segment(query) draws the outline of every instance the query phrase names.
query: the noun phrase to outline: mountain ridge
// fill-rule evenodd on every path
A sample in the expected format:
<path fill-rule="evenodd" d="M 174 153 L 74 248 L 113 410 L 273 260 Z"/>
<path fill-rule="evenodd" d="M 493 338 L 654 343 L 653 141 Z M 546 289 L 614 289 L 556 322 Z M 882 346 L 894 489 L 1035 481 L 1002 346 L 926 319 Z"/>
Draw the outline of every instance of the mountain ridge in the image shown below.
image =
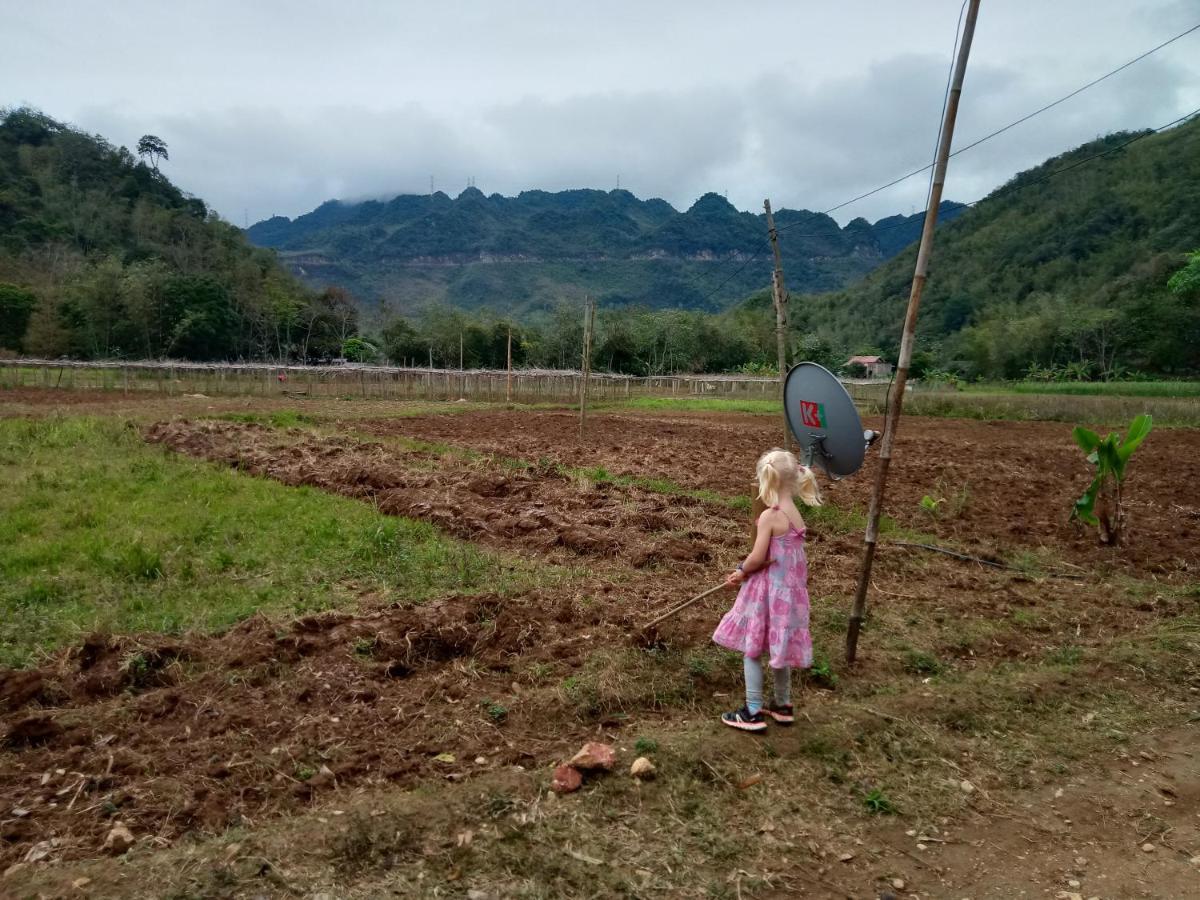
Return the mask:
<path fill-rule="evenodd" d="M 1018 174 L 977 203 L 939 236 L 934 248 L 918 326 L 919 345 L 942 366 L 969 377 L 1016 378 L 1050 367 L 1073 365 L 1095 377 L 1112 377 L 1124 370 L 1179 374 L 1200 371 L 1200 298 L 1168 289 L 1168 279 L 1200 245 L 1200 117 L 1161 132 L 1117 132 L 1081 145 Z M 800 306 L 805 327 L 842 346 L 874 346 L 895 355 L 916 255 L 911 245 L 860 281 L 833 292 L 808 296 Z"/>
<path fill-rule="evenodd" d="M 275 216 L 245 230 L 251 242 L 276 249 L 287 266 L 314 285 L 337 284 L 369 300 L 374 295 L 397 301 L 402 312 L 416 312 L 424 302 L 478 309 L 485 294 L 492 309 L 521 312 L 548 306 L 557 296 L 582 288 L 609 304 L 720 310 L 771 278 L 765 214 L 739 211 L 721 195 L 706 192 L 682 213 L 660 198 L 640 199 L 627 190 L 576 189 L 557 192 L 529 190 L 510 197 L 469 187 L 454 198 L 442 192 L 349 203 L 331 199 L 295 219 Z M 871 269 L 919 234 L 923 216 L 891 217 L 882 243 L 872 224 L 859 217 L 842 226 L 826 214 L 783 208 L 775 212 L 788 285 L 797 290 L 836 288 Z M 720 299 L 710 296 L 725 263 L 750 263 L 759 258 L 765 264 L 734 274 Z M 543 267 L 534 275 L 505 271 L 508 266 Z M 480 279 L 487 284 L 483 290 L 471 286 Z M 500 267 L 482 274 L 477 269 L 486 266 Z"/>

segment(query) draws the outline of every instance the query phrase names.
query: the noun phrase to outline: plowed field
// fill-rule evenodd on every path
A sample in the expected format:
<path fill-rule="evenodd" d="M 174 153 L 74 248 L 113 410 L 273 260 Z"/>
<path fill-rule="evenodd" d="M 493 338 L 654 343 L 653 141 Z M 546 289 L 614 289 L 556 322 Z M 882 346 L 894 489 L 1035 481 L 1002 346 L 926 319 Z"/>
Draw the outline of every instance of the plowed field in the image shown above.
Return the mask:
<path fill-rule="evenodd" d="M 277 622 L 258 615 L 216 635 L 92 635 L 30 670 L 0 672 L 0 870 L 43 846 L 54 861 L 94 857 L 115 819 L 162 846 L 236 825 L 252 828 L 370 786 L 440 785 L 543 770 L 595 736 L 627 745 L 650 728 L 692 728 L 740 691 L 740 665 L 707 642 L 728 597 L 697 606 L 648 635 L 638 627 L 652 615 L 714 583 L 748 547 L 745 495 L 756 455 L 778 442 L 775 421 L 736 416 L 594 416 L 582 442 L 568 414 L 503 412 L 346 421 L 334 427 L 288 428 L 209 420 L 161 422 L 143 431 L 149 442 L 255 476 L 341 494 L 547 567 L 547 583 L 520 596 L 451 596 L 413 607 L 378 598 L 360 608 Z M 806 722 L 763 746 L 759 768 L 780 767 L 843 816 L 882 778 L 905 804 L 972 815 L 972 833 L 1021 850 L 1022 819 L 998 838 L 960 782 L 996 793 L 1045 787 L 1053 770 L 1033 762 L 1041 751 L 1076 761 L 1111 745 L 1093 710 L 1112 703 L 1130 723 L 1183 714 L 1200 683 L 1200 669 L 1187 661 L 1200 523 L 1200 432 L 1156 431 L 1134 461 L 1129 548 L 1097 548 L 1094 537 L 1066 523 L 1066 512 L 1087 479 L 1081 456 L 1063 425 L 915 420 L 904 424 L 887 511 L 896 522 L 963 550 L 1015 563 L 1035 553 L 1025 570 L 997 569 L 884 544 L 877 561 L 863 660 L 835 686 L 830 675 L 811 680 L 802 696 Z M 826 515 L 808 536 L 819 656 L 837 660 L 861 539 L 851 516 Z M 808 885 L 850 884 L 843 894 L 867 896 L 889 883 L 854 853 Z M 693 763 L 705 791 L 728 789 L 727 802 L 740 803 L 735 769 L 703 758 Z M 830 503 L 846 512 L 864 507 L 872 472 L 824 487 Z M 898 828 L 890 828 L 877 857 L 899 872 L 913 856 Z M 963 846 L 960 861 L 914 869 L 929 886 L 952 871 L 961 885 L 974 876 Z M 1176 807 L 1159 813 L 1182 843 L 1200 834 Z M 1122 846 L 1100 818 L 1090 839 L 1102 848 Z M 985 795 L 996 816 L 1033 816 Z M 723 735 L 703 747 L 726 748 L 744 737 Z M 997 897 L 1019 878 L 998 874 Z M 925 494 L 938 500 L 936 514 L 920 509 Z M 1066 722 L 1080 743 L 1060 745 Z M 1144 646 L 1170 654 L 1170 669 Z"/>

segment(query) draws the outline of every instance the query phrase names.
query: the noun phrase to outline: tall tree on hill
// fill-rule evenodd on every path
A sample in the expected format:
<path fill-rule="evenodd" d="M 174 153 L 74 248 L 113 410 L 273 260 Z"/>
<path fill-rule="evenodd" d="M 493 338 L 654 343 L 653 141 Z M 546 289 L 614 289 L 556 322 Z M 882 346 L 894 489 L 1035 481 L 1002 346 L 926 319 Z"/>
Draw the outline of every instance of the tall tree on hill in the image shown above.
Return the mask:
<path fill-rule="evenodd" d="M 158 172 L 158 159 L 169 160 L 169 155 L 166 142 L 156 135 L 148 134 L 141 137 L 137 146 L 138 155 L 142 157 L 148 157 L 152 168 Z"/>

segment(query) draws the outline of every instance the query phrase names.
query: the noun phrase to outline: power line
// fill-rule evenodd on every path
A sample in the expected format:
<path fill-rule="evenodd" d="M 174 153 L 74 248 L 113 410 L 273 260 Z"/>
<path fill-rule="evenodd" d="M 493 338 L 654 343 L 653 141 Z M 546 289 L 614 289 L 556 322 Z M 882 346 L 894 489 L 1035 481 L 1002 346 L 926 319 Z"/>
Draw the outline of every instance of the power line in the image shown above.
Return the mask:
<path fill-rule="evenodd" d="M 1200 29 L 1200 24 L 1197 24 L 1118 67 L 1106 73 L 1066 95 L 955 151 L 951 156 L 963 153 L 1004 132 L 1070 99 L 1126 69 L 1176 41 Z"/>
<path fill-rule="evenodd" d="M 1076 161 L 1031 180 L 1020 182 L 965 203 L 949 201 L 951 212 L 975 206 L 984 200 L 993 200 L 1046 181 L 1100 158 L 1111 155 L 1145 138 L 1172 128 L 1200 115 L 1200 107 L 1162 126 L 1145 130 L 1116 146 Z M 732 280 L 766 251 L 760 249 L 711 292 L 704 297 L 704 302 Z M 841 228 L 829 231 L 801 233 L 792 236 L 799 238 L 810 237 L 831 237 L 842 232 Z M 887 225 L 874 227 L 874 233 L 913 225 L 911 218 Z M 776 227 L 777 233 L 785 228 Z M 801 224 L 797 222 L 788 227 Z"/>
<path fill-rule="evenodd" d="M 939 114 L 937 135 L 935 139 L 933 154 L 936 158 L 938 148 L 941 142 L 945 125 L 945 115 L 952 83 L 955 63 L 961 38 L 963 16 L 966 9 L 968 0 L 963 0 L 960 10 L 955 31 L 955 37 L 952 49 L 946 83 L 944 91 L 942 108 Z M 929 200 L 933 192 L 934 175 L 933 166 L 929 165 L 930 175 L 925 206 L 928 214 Z"/>
<path fill-rule="evenodd" d="M 951 158 L 968 151 L 993 138 L 1063 103 L 1200 29 L 1198 23 L 1061 97 L 952 152 Z M 826 215 L 879 193 L 933 168 L 933 162 L 822 211 L 821 214 Z M 760 249 L 702 299 L 703 304 L 765 253 L 765 249 Z M 964 0 L 956 27 L 954 49 L 956 50 L 961 31 L 961 21 L 966 4 Z M 804 224 L 803 220 L 777 227 L 777 234 Z M 795 237 L 813 237 L 830 236 L 835 232 L 800 233 Z M 1189 114 L 1150 133 L 1155 133 L 1190 118 L 1193 114 Z M 911 223 L 906 220 L 889 226 L 883 226 L 876 230 L 887 230 L 893 227 L 903 227 Z M 979 200 L 956 205 L 954 209 L 975 205 Z M 949 79 L 943 101 L 943 119 L 945 104 L 948 100 Z"/>
<path fill-rule="evenodd" d="M 965 204 L 962 206 L 972 206 L 986 199 L 995 199 L 1036 184 L 1042 183 L 1099 158 L 1113 154 L 1138 141 L 1178 125 L 1200 114 L 1200 107 L 1162 126 L 1145 130 L 1116 146 L 1074 162 L 1030 181 L 1017 183 Z"/>
<path fill-rule="evenodd" d="M 1044 106 L 1021 117 L 951 153 L 951 158 L 963 153 L 1059 105 L 1141 61 L 1162 49 L 1200 29 L 1200 22 L 1132 59 Z M 908 179 L 932 169 L 934 164 L 930 163 L 886 183 L 822 211 L 827 214 L 879 193 Z"/>
<path fill-rule="evenodd" d="M 1032 180 L 1020 182 L 965 203 L 945 201 L 952 204 L 951 209 L 955 211 L 976 205 L 984 200 L 995 199 L 1036 184 L 1042 183 L 1097 159 L 1113 154 L 1138 141 L 1183 123 L 1200 114 L 1200 107 L 1174 120 L 1159 127 L 1146 129 L 1116 146 L 1076 161 Z M 909 218 L 889 225 L 875 227 L 874 231 L 882 231 L 913 224 Z M 827 237 L 841 232 L 831 231 L 802 233 L 792 236 L 797 237 Z"/>

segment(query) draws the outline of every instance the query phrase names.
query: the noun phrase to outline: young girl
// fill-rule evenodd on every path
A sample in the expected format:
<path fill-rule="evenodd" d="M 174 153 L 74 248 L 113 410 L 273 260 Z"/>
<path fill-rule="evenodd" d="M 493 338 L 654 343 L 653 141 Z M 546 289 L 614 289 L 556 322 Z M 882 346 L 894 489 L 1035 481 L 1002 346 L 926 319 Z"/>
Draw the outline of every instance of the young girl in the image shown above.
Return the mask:
<path fill-rule="evenodd" d="M 760 500 L 769 507 L 757 518 L 757 536 L 752 551 L 725 580 L 728 587 L 741 587 L 733 607 L 722 619 L 712 638 L 718 645 L 743 653 L 747 703 L 742 708 L 722 715 L 721 721 L 730 727 L 753 732 L 765 731 L 767 724 L 764 712 L 781 725 L 790 725 L 794 720 L 790 696 L 790 668 L 812 666 L 806 555 L 804 551 L 805 524 L 792 497 L 799 496 L 807 506 L 821 505 L 816 475 L 808 467 L 800 466 L 792 453 L 777 448 L 761 456 L 756 467 Z M 764 708 L 764 676 L 760 658 L 766 652 L 774 678 L 774 701 Z"/>

